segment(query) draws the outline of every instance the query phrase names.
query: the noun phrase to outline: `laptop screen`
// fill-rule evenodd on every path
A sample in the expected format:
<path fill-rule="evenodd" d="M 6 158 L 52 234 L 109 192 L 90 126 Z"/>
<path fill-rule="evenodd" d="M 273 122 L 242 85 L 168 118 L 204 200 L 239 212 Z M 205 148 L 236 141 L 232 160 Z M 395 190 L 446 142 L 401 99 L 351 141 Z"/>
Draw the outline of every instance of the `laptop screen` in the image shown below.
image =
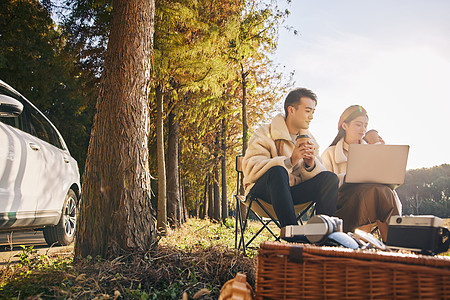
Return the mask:
<path fill-rule="evenodd" d="M 375 183 L 393 185 L 397 186 L 403 184 L 406 172 L 406 168 L 409 149 L 409 145 L 392 145 L 370 144 L 350 144 L 349 149 L 346 175 L 345 180 L 346 183 Z"/>

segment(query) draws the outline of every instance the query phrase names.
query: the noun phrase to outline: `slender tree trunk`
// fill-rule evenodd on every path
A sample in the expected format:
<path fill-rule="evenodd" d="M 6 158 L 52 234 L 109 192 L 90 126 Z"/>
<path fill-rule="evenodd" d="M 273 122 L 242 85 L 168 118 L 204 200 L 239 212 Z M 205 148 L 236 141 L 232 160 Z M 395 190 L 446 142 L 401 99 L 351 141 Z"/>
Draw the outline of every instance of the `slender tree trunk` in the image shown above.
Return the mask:
<path fill-rule="evenodd" d="M 222 210 L 220 193 L 219 180 L 219 174 L 218 159 L 215 159 L 214 172 L 213 190 L 214 212 L 214 219 L 218 221 L 221 221 L 222 217 L 221 216 L 221 208 Z"/>
<path fill-rule="evenodd" d="M 248 132 L 247 111 L 247 97 L 246 99 L 247 93 L 246 89 L 247 87 L 247 81 L 246 79 L 248 75 L 248 71 L 246 72 L 245 73 L 243 65 L 241 62 L 242 91 L 243 89 L 242 104 L 242 116 L 243 132 L 243 136 L 242 155 L 245 155 L 246 150 L 248 146 Z M 240 187 L 241 191 L 237 191 L 242 195 L 244 195 L 245 191 L 244 190 L 243 177 L 241 177 Z M 244 205 L 240 205 L 241 215 L 245 216 L 247 212 L 247 207 Z"/>
<path fill-rule="evenodd" d="M 200 193 L 193 193 L 190 191 L 192 190 L 187 188 L 188 192 L 189 190 L 189 195 L 195 199 L 195 216 L 196 218 L 200 218 L 200 196 L 199 198 Z"/>
<path fill-rule="evenodd" d="M 158 180 L 158 202 L 157 225 L 158 230 L 163 236 L 167 231 L 167 207 L 166 184 L 165 154 L 164 151 L 164 139 L 163 104 L 164 94 L 160 84 L 157 84 L 155 92 L 156 95 L 157 111 L 156 127 L 157 131 L 157 152 Z"/>
<path fill-rule="evenodd" d="M 180 223 L 185 223 L 187 218 L 186 197 L 184 180 L 182 180 L 181 175 L 181 169 L 180 165 L 181 159 L 181 151 L 178 151 L 178 176 L 180 199 L 180 203 L 179 212 L 180 218 L 179 216 Z M 180 148 L 179 136 L 177 140 L 178 142 L 178 148 Z"/>
<path fill-rule="evenodd" d="M 184 224 L 189 216 L 189 213 L 186 202 L 186 189 L 184 184 L 180 184 L 181 200 L 181 213 L 180 222 Z M 181 180 L 180 181 L 181 183 Z"/>
<path fill-rule="evenodd" d="M 186 219 L 185 198 L 185 190 L 184 186 L 183 181 L 182 182 L 179 176 L 180 186 L 180 200 L 181 204 L 180 213 L 180 222 L 183 223 L 184 223 Z"/>
<path fill-rule="evenodd" d="M 203 197 L 203 201 L 200 206 L 200 218 L 203 219 L 206 217 L 207 211 L 207 202 L 208 184 L 208 176 L 205 176 L 204 190 Z"/>
<path fill-rule="evenodd" d="M 226 222 L 225 221 L 228 217 L 228 209 L 227 192 L 227 188 L 226 165 L 226 161 L 227 157 L 226 152 L 226 145 L 227 127 L 226 120 L 224 117 L 222 120 L 222 134 L 221 139 L 222 137 L 221 146 L 222 153 L 221 162 L 221 175 L 222 181 L 221 179 L 222 191 L 222 220 L 224 224 Z M 225 114 L 225 107 L 224 105 L 224 116 Z"/>
<path fill-rule="evenodd" d="M 213 185 L 213 181 L 211 173 L 208 177 L 208 216 L 210 219 L 214 219 L 214 207 L 213 192 L 214 188 Z"/>
<path fill-rule="evenodd" d="M 248 71 L 246 72 L 245 73 L 244 68 L 242 64 L 241 63 L 241 68 L 242 88 L 242 114 L 243 134 L 243 142 L 242 155 L 245 155 L 245 152 L 248 146 L 248 131 L 247 112 L 247 97 L 246 99 L 247 93 L 247 81 L 246 79 L 248 75 Z"/>
<path fill-rule="evenodd" d="M 206 195 L 208 192 L 208 186 L 206 183 L 206 176 L 205 178 L 205 182 L 203 192 L 203 194 L 199 201 L 198 199 L 197 201 L 197 205 L 199 212 L 198 216 L 200 219 L 204 219 L 206 214 L 205 211 Z"/>
<path fill-rule="evenodd" d="M 178 163 L 178 151 L 179 127 L 178 122 L 176 119 L 176 105 L 169 114 L 169 123 L 168 146 L 167 175 L 167 208 L 168 220 L 171 222 L 172 226 L 179 227 L 180 223 L 180 216 L 179 212 L 181 204 L 180 197 L 179 172 Z"/>
<path fill-rule="evenodd" d="M 117 257 L 125 251 L 146 251 L 155 245 L 156 234 L 150 197 L 150 176 L 148 163 L 149 111 L 148 102 L 150 65 L 150 56 L 152 48 L 154 1 L 124 0 L 116 0 L 114 5 L 108 46 L 97 104 L 97 111 L 92 128 L 83 183 L 82 198 L 75 247 L 75 256 L 86 257 L 86 256 Z"/>

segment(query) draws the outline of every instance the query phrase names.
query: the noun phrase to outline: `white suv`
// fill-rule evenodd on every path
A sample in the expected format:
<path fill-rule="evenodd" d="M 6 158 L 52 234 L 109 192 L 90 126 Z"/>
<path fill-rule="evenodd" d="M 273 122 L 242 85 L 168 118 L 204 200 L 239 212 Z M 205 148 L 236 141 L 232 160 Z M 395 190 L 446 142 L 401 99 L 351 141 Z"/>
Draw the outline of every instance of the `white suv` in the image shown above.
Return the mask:
<path fill-rule="evenodd" d="M 42 228 L 46 242 L 50 245 L 54 244 L 67 245 L 73 241 L 74 237 L 80 192 L 80 178 L 77 161 L 72 158 L 62 137 L 56 128 L 34 105 L 14 89 L 0 80 L 0 231 L 13 231 L 27 229 L 38 229 Z"/>

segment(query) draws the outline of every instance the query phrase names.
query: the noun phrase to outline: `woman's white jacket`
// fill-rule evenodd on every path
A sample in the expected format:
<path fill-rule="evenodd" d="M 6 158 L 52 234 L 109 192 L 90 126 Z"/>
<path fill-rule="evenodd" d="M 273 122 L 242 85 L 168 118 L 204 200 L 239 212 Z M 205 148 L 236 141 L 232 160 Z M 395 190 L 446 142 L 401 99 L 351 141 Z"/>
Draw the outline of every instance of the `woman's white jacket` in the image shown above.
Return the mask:
<path fill-rule="evenodd" d="M 342 138 L 337 144 L 329 147 L 325 150 L 321 157 L 324 165 L 326 169 L 338 175 L 339 181 L 339 186 L 343 185 L 343 181 L 346 173 L 347 163 L 347 156 L 344 150 L 344 139 Z"/>

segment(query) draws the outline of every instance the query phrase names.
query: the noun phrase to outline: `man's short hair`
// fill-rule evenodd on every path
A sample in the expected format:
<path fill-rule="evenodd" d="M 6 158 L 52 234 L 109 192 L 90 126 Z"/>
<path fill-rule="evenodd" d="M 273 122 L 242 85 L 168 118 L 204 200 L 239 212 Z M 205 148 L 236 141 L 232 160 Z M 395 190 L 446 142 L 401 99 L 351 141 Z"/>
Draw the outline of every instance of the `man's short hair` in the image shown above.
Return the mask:
<path fill-rule="evenodd" d="M 311 98 L 315 103 L 317 106 L 317 97 L 315 93 L 308 89 L 304 88 L 297 88 L 291 91 L 290 91 L 285 100 L 284 105 L 285 115 L 287 118 L 288 112 L 288 107 L 291 106 L 297 107 L 298 104 L 300 104 L 301 98 L 304 97 Z"/>

